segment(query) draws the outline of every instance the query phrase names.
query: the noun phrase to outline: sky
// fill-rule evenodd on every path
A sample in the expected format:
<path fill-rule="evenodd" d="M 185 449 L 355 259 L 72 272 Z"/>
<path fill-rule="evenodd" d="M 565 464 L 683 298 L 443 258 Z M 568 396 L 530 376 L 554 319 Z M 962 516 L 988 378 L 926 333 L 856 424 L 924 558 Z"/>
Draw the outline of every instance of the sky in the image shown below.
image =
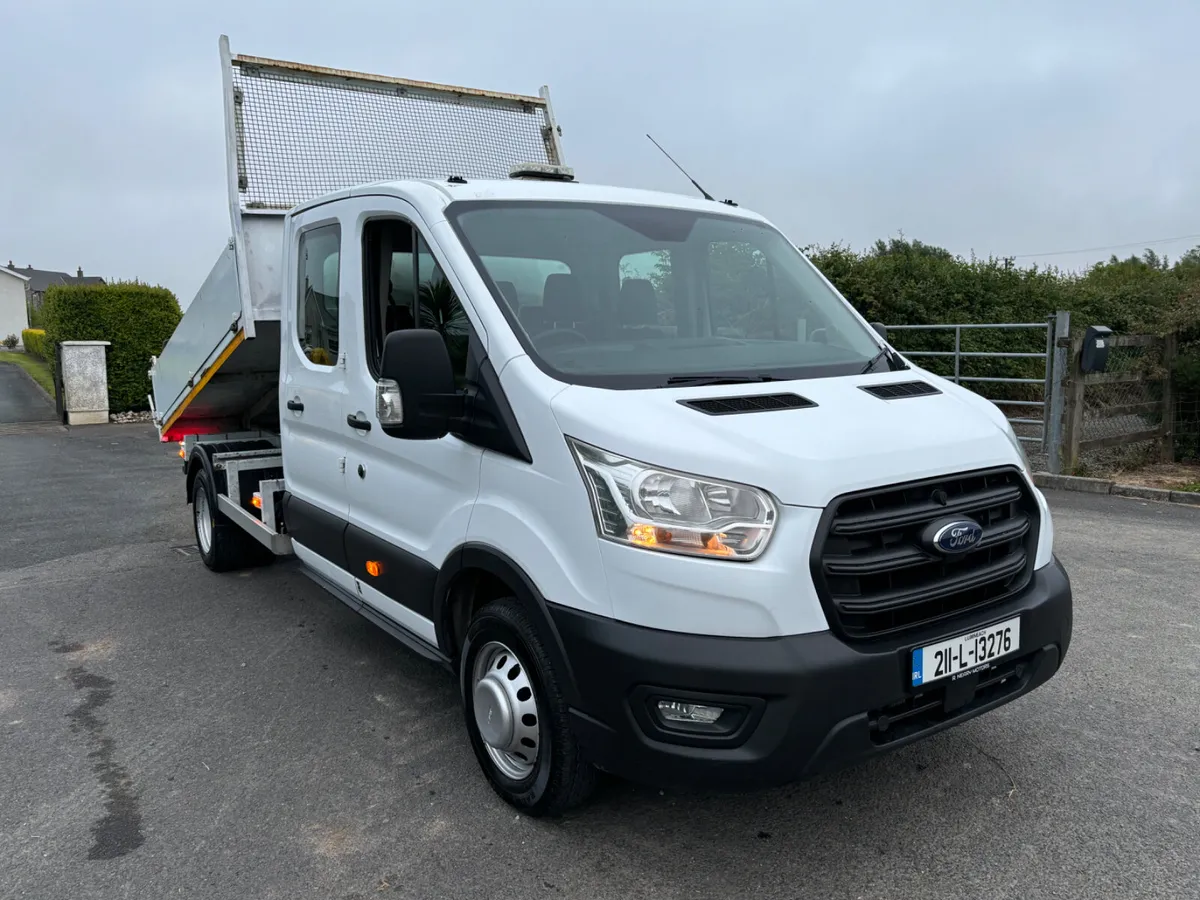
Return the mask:
<path fill-rule="evenodd" d="M 0 262 L 163 284 L 189 303 L 229 236 L 218 37 L 228 33 L 233 52 L 530 95 L 549 84 L 566 157 L 580 180 L 688 193 L 693 189 L 644 137 L 651 132 L 709 192 L 764 214 L 798 245 L 841 243 L 858 249 L 898 233 L 963 254 L 1006 256 L 1073 269 L 1148 246 L 1173 258 L 1200 242 L 1200 116 L 1198 110 L 1200 5 L 1192 0 L 1004 0 L 789 2 L 690 0 L 510 2 L 258 2 L 0 1 Z"/>

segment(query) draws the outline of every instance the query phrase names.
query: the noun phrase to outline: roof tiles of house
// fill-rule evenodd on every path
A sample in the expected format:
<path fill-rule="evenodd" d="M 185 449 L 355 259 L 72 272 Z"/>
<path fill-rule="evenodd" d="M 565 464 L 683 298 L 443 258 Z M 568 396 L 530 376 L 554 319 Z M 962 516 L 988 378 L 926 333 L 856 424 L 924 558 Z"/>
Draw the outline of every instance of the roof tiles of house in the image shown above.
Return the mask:
<path fill-rule="evenodd" d="M 16 267 L 10 260 L 6 268 L 29 279 L 28 288 L 31 293 L 44 293 L 47 288 L 52 285 L 91 284 L 105 284 L 103 277 L 84 275 L 81 267 L 77 269 L 77 274 L 73 276 L 64 272 L 34 269 L 30 266 L 23 268 Z"/>

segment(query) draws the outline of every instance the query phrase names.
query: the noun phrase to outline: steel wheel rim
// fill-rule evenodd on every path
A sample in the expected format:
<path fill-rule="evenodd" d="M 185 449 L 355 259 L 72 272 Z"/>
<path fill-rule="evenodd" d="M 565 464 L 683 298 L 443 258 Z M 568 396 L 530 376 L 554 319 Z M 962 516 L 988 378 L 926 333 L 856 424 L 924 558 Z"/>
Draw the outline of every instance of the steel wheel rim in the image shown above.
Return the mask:
<path fill-rule="evenodd" d="M 540 719 L 537 708 L 537 698 L 525 664 L 518 655 L 502 643 L 493 641 L 486 644 L 476 656 L 472 676 L 472 694 L 476 728 L 490 759 L 502 774 L 515 781 L 525 780 L 533 773 L 540 748 Z"/>
<path fill-rule="evenodd" d="M 203 489 L 195 498 L 194 507 L 196 530 L 200 549 L 206 554 L 210 552 L 212 540 L 212 521 L 207 494 Z"/>

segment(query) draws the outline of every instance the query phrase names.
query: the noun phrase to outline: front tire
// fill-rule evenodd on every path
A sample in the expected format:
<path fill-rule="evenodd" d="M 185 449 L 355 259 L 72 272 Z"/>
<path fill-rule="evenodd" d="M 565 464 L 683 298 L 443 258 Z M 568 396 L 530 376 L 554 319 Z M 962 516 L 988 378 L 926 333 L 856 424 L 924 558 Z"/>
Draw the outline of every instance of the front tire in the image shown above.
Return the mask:
<path fill-rule="evenodd" d="M 197 548 L 206 567 L 215 572 L 226 572 L 248 567 L 270 558 L 270 552 L 218 510 L 216 492 L 206 471 L 201 470 L 195 477 L 192 494 L 193 519 Z"/>
<path fill-rule="evenodd" d="M 530 816 L 556 816 L 584 802 L 595 786 L 596 770 L 583 756 L 570 727 L 567 705 L 558 684 L 558 677 L 534 625 L 521 605 L 512 597 L 491 602 L 477 613 L 468 628 L 462 651 L 460 672 L 467 730 L 476 756 L 494 790 L 508 803 Z"/>

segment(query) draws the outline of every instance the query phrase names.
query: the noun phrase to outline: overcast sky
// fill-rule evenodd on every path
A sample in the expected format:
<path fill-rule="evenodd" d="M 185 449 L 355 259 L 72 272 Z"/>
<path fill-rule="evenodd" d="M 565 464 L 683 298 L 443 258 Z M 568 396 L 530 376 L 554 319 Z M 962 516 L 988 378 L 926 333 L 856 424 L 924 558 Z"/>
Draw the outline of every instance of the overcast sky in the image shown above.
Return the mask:
<path fill-rule="evenodd" d="M 234 52 L 521 93 L 549 83 L 568 161 L 582 180 L 687 192 L 691 188 L 642 136 L 649 130 L 712 193 L 764 213 L 798 244 L 842 242 L 858 248 L 897 232 L 962 253 L 1018 255 L 1075 269 L 1108 256 L 1111 250 L 1048 256 L 1056 251 L 1124 244 L 1192 235 L 1153 247 L 1174 257 L 1200 241 L 1199 2 L 1082 0 L 765 2 L 710 0 L 439 2 L 164 2 L 7 1 L 0 16 L 0 265 L 7 262 L 162 283 L 188 304 L 229 236 L 217 38 L 227 32 Z"/>

